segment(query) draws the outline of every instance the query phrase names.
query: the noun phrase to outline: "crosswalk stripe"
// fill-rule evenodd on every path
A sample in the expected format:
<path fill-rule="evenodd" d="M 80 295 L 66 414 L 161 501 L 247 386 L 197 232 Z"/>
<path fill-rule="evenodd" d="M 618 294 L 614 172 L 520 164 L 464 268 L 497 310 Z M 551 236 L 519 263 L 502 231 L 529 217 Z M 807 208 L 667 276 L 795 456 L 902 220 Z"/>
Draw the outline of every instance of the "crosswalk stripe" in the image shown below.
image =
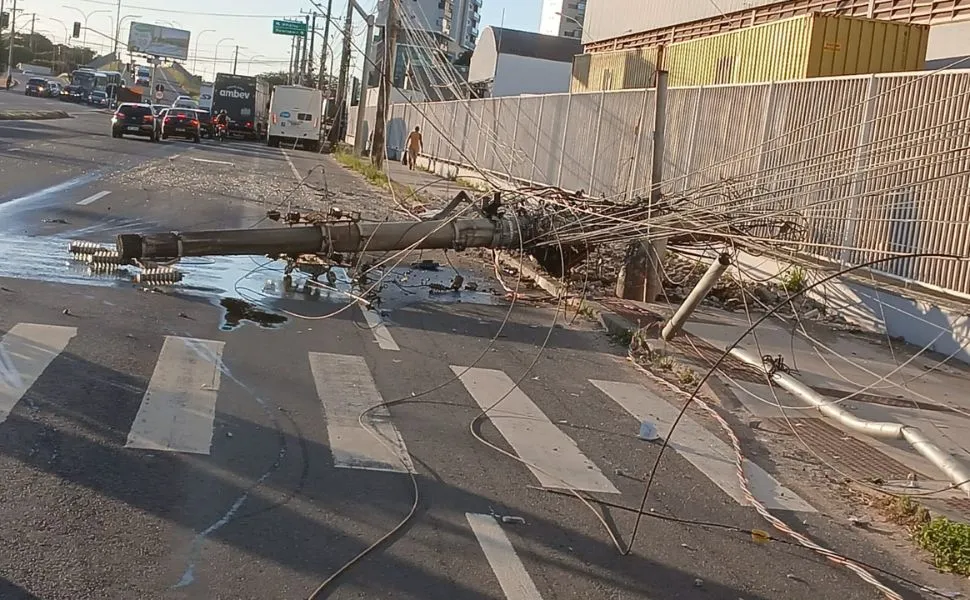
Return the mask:
<path fill-rule="evenodd" d="M 737 475 L 735 464 L 735 455 L 731 447 L 688 416 L 683 415 L 668 445 L 677 452 L 739 504 L 747 506 Z M 641 385 L 609 381 L 589 380 L 593 384 L 639 421 L 649 421 L 655 425 L 660 436 L 667 438 L 679 411 L 670 404 L 653 394 Z M 743 464 L 753 495 L 769 509 L 805 512 L 816 512 L 814 508 L 793 492 L 782 485 L 769 474 L 748 459 Z"/>
<path fill-rule="evenodd" d="M 310 352 L 309 360 L 318 396 L 321 401 L 326 421 L 331 450 L 336 467 L 369 470 L 415 473 L 415 470 L 402 437 L 391 421 L 389 410 L 382 406 L 369 411 L 364 421 L 371 431 L 364 429 L 359 420 L 361 414 L 383 402 L 365 360 L 357 356 Z"/>
<path fill-rule="evenodd" d="M 166 336 L 152 376 L 127 439 L 126 448 L 192 453 L 208 455 L 211 449 L 216 402 L 220 385 L 221 363 L 224 342 L 171 336 Z"/>
<path fill-rule="evenodd" d="M 515 551 L 510 541 L 493 516 L 481 514 L 466 513 L 466 518 L 494 573 L 505 595 L 508 600 L 542 600 L 538 590 Z"/>
<path fill-rule="evenodd" d="M 459 378 L 473 398 L 483 410 L 488 409 L 501 399 L 500 403 L 489 411 L 487 416 L 512 448 L 517 456 L 525 461 L 527 466 L 544 487 L 571 489 L 595 492 L 620 493 L 593 462 L 583 455 L 575 441 L 561 431 L 503 371 L 489 369 L 452 366 L 452 370 Z"/>
<path fill-rule="evenodd" d="M 51 363 L 64 349 L 77 332 L 77 328 L 28 323 L 17 323 L 0 341 L 0 423 L 4 422 L 22 397 Z"/>
<path fill-rule="evenodd" d="M 384 323 L 379 313 L 368 309 L 360 305 L 362 313 L 380 348 L 386 350 L 399 351 L 400 349 L 398 345 L 392 337 L 390 332 Z"/>

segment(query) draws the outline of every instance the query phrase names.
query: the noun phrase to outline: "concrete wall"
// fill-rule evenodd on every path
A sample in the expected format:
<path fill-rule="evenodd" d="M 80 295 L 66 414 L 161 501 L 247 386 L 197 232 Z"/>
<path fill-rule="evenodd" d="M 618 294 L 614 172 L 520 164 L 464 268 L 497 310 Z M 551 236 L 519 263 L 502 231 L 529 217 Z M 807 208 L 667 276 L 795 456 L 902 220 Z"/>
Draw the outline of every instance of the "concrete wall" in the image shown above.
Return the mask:
<path fill-rule="evenodd" d="M 588 0 L 587 5 L 583 39 L 584 43 L 611 38 L 631 33 L 651 30 L 719 15 L 718 7 L 726 14 L 778 2 L 780 0 L 719 0 L 715 3 L 710 0 Z"/>
<path fill-rule="evenodd" d="M 567 92 L 570 86 L 572 63 L 558 62 L 507 54 L 499 55 L 492 93 L 492 97 L 515 96 L 522 94 L 541 94 Z"/>

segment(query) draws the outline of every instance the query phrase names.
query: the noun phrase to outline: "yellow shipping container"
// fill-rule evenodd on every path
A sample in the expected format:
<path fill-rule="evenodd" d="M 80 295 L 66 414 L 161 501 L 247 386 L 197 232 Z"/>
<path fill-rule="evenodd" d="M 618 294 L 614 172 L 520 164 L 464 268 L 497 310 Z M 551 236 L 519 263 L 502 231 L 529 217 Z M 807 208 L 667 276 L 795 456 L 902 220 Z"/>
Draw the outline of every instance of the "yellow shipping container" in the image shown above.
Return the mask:
<path fill-rule="evenodd" d="M 671 44 L 665 48 L 663 62 L 669 73 L 669 86 L 683 86 L 769 82 L 819 77 L 922 70 L 924 66 L 930 26 L 814 13 L 699 39 Z"/>
<path fill-rule="evenodd" d="M 578 92 L 648 88 L 654 85 L 658 52 L 657 47 L 649 48 L 645 47 L 621 51 L 578 55 L 574 57 L 570 92 Z"/>

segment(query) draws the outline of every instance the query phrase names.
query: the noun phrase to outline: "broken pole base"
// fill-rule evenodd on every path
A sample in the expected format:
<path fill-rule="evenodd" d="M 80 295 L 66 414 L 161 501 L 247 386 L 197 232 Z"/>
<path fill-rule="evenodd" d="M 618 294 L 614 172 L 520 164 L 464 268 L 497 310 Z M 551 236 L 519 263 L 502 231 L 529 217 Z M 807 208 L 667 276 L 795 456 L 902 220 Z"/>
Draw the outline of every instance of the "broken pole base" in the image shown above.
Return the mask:
<path fill-rule="evenodd" d="M 654 302 L 662 291 L 662 281 L 663 259 L 666 252 L 667 241 L 665 237 L 657 240 L 637 240 L 628 246 L 624 262 L 617 279 L 616 294 L 620 298 L 645 302 Z"/>

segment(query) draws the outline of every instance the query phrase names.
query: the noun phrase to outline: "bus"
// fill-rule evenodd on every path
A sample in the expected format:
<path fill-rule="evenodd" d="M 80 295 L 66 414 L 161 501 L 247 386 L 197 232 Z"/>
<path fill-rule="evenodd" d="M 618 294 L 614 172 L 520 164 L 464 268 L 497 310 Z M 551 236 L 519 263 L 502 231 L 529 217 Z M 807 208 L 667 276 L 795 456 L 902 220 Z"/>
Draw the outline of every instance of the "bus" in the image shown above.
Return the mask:
<path fill-rule="evenodd" d="M 82 88 L 88 93 L 95 91 L 106 91 L 107 78 L 105 74 L 88 68 L 75 69 L 71 74 L 71 85 Z"/>
<path fill-rule="evenodd" d="M 117 96 L 117 90 L 124 85 L 124 80 L 122 74 L 117 71 L 102 71 L 104 72 L 99 72 L 105 76 L 105 84 L 104 91 L 106 91 L 108 97 L 112 99 Z"/>

